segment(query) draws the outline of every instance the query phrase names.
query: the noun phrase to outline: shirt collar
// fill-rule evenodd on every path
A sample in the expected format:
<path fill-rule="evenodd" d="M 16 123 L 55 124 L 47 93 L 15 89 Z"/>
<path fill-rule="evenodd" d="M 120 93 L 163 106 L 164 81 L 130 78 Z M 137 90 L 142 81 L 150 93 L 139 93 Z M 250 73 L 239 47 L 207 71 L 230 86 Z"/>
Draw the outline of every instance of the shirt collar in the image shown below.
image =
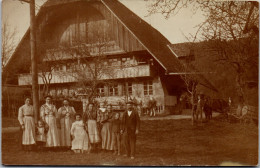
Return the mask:
<path fill-rule="evenodd" d="M 127 111 L 129 117 L 132 113 L 132 111 Z"/>

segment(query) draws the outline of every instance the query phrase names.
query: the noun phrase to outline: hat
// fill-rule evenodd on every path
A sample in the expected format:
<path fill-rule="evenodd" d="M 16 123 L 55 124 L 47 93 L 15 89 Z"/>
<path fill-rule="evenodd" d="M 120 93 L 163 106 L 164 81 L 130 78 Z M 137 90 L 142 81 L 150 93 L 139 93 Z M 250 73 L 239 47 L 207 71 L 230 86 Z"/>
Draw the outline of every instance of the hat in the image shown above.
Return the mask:
<path fill-rule="evenodd" d="M 26 101 L 28 99 L 32 100 L 31 97 L 25 97 L 24 101 L 25 100 Z"/>
<path fill-rule="evenodd" d="M 69 99 L 68 98 L 64 98 L 63 101 L 65 101 L 65 100 L 69 102 Z"/>
<path fill-rule="evenodd" d="M 88 106 L 92 104 L 93 106 L 96 105 L 92 102 L 89 102 L 87 106 Z"/>
<path fill-rule="evenodd" d="M 76 112 L 75 117 L 78 116 L 82 117 L 83 116 L 79 113 L 77 113 Z"/>
<path fill-rule="evenodd" d="M 44 99 L 49 98 L 53 99 L 52 98 L 52 96 L 48 95 L 44 97 Z"/>

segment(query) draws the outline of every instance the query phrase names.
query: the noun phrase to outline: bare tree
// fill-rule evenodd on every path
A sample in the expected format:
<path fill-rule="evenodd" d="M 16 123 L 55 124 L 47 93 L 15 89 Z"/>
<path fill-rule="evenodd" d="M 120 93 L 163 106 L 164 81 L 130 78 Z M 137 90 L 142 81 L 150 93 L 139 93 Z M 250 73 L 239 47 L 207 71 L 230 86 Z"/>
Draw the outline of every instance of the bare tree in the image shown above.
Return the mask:
<path fill-rule="evenodd" d="M 114 48 L 115 43 L 110 37 L 109 28 L 105 21 L 91 21 L 91 24 L 87 23 L 82 23 L 78 22 L 74 25 L 68 28 L 68 32 L 73 31 L 73 33 L 65 33 L 63 37 L 58 41 L 54 42 L 57 44 L 48 44 L 52 42 L 44 44 L 38 44 L 39 53 L 40 53 L 42 60 L 39 66 L 40 68 L 40 75 L 44 83 L 44 95 L 49 94 L 49 85 L 53 79 L 54 75 L 58 77 L 70 78 L 77 83 L 74 85 L 82 89 L 80 94 L 88 98 L 89 102 L 93 102 L 94 98 L 105 95 L 100 95 L 98 87 L 102 85 L 109 84 L 113 83 L 109 79 L 118 71 L 109 65 L 108 66 L 108 61 L 107 54 L 110 50 Z M 83 24 L 88 26 L 88 33 L 81 27 Z M 66 70 L 54 70 L 60 68 L 59 65 L 66 66 Z"/>
<path fill-rule="evenodd" d="M 39 70 L 39 75 L 41 78 L 43 82 L 43 86 L 42 95 L 43 97 L 50 94 L 50 90 L 49 88 L 54 75 L 54 71 L 61 67 L 64 63 L 65 66 L 64 55 L 58 51 L 60 50 L 58 49 L 48 49 L 43 55 L 43 59 L 38 66 Z M 65 75 L 64 72 L 60 71 L 60 72 L 59 71 L 55 72 L 55 74 L 56 76 L 61 77 Z M 43 47 L 40 49 L 45 48 Z M 45 45 L 41 45 L 43 46 Z"/>
<path fill-rule="evenodd" d="M 186 98 L 190 103 L 192 107 L 192 124 L 193 124 L 196 118 L 196 114 L 197 96 L 198 92 L 199 92 L 197 88 L 198 84 L 201 82 L 199 76 L 202 72 L 201 70 L 198 70 L 194 68 L 194 63 L 196 66 L 196 62 L 185 61 L 184 63 L 183 61 L 182 72 L 184 72 L 180 74 L 180 76 L 184 82 L 186 87 L 187 93 Z"/>
<path fill-rule="evenodd" d="M 62 52 L 67 53 L 68 56 L 74 60 L 76 60 L 75 64 L 73 65 L 67 73 L 73 77 L 77 81 L 77 85 L 84 90 L 89 102 L 94 102 L 95 97 L 104 96 L 98 93 L 98 87 L 101 86 L 108 85 L 112 83 L 109 79 L 116 73 L 116 70 L 109 66 L 106 53 L 109 48 L 113 47 L 114 43 L 111 40 L 108 33 L 104 31 L 103 27 L 98 25 L 94 25 L 93 31 L 91 35 L 94 40 L 90 43 L 87 43 L 78 39 L 73 46 L 65 45 L 61 46 Z"/>
<path fill-rule="evenodd" d="M 107 44 L 98 44 L 97 49 L 98 47 L 98 55 L 92 56 L 93 55 L 88 55 L 89 53 L 89 49 L 85 45 L 81 45 L 81 47 L 78 47 L 69 52 L 75 53 L 80 60 L 80 63 L 75 65 L 71 70 L 71 74 L 75 79 L 78 83 L 78 84 L 87 94 L 88 100 L 89 102 L 93 102 L 95 97 L 101 96 L 105 96 L 103 95 L 99 95 L 98 90 L 98 86 L 108 84 L 109 82 L 104 80 L 109 79 L 109 78 L 113 73 L 113 69 L 109 68 L 105 63 L 107 61 L 105 55 L 103 55 L 103 51 L 104 47 Z"/>
<path fill-rule="evenodd" d="M 216 57 L 215 62 L 219 64 L 225 64 L 231 68 L 234 69 L 236 78 L 234 85 L 237 89 L 237 94 L 240 99 L 240 104 L 247 103 L 246 91 L 246 79 L 250 76 L 257 81 L 258 71 L 257 72 L 258 66 L 259 22 L 259 11 L 258 2 L 250 1 L 215 1 L 207 0 L 203 1 L 197 0 L 192 1 L 188 0 L 179 0 L 175 1 L 167 0 L 157 0 L 150 2 L 148 9 L 150 14 L 157 13 L 162 13 L 167 18 L 178 13 L 182 8 L 191 7 L 194 11 L 201 10 L 206 18 L 206 20 L 198 26 L 198 32 L 192 37 L 194 42 L 199 34 L 202 36 L 202 40 L 206 40 L 209 42 L 207 46 L 218 53 Z"/>
<path fill-rule="evenodd" d="M 8 25 L 7 18 L 5 18 L 2 24 L 2 56 L 2 67 L 3 69 L 5 65 L 10 57 L 14 51 L 17 43 L 16 42 L 16 36 L 17 32 L 16 28 L 12 28 L 9 24 Z"/>
<path fill-rule="evenodd" d="M 206 17 L 206 21 L 202 24 L 210 23 L 212 22 L 221 24 L 222 23 L 226 23 L 226 21 L 230 21 L 234 24 L 239 25 L 240 33 L 246 34 L 252 31 L 258 36 L 259 31 L 258 22 L 258 18 L 259 14 L 258 9 L 258 1 L 229 1 L 203 0 L 205 1 L 197 0 L 178 0 L 174 1 L 170 0 L 154 0 L 149 2 L 148 9 L 149 15 L 157 13 L 161 13 L 167 18 L 178 13 L 181 9 L 190 7 L 195 13 L 198 9 L 202 11 Z M 216 28 L 216 24 L 211 24 L 212 28 Z M 227 27 L 225 31 L 229 31 L 230 27 Z M 237 32 L 233 32 L 235 36 L 238 31 Z"/>
<path fill-rule="evenodd" d="M 236 79 L 233 86 L 237 88 L 237 95 L 239 98 L 239 105 L 248 104 L 246 81 L 251 78 L 257 81 L 258 71 L 258 50 L 259 38 L 258 36 L 259 30 L 258 26 L 259 22 L 258 20 L 259 16 L 258 4 L 255 2 L 243 2 L 230 1 L 226 2 L 218 2 L 204 3 L 206 4 L 201 3 L 202 7 L 204 7 L 209 14 L 205 23 L 201 30 L 204 38 L 209 41 L 208 46 L 218 52 L 217 58 L 214 60 L 219 64 L 226 64 L 235 71 Z"/>

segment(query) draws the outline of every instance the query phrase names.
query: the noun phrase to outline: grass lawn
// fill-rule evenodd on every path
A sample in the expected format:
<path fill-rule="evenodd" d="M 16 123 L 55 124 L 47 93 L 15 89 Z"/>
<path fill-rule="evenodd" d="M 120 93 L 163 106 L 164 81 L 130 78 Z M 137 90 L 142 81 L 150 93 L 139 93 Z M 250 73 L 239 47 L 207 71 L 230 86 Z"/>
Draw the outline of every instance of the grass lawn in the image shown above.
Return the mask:
<path fill-rule="evenodd" d="M 2 134 L 2 163 L 8 165 L 136 165 L 141 166 L 148 165 L 218 165 L 226 161 L 236 162 L 245 165 L 258 165 L 258 128 L 254 125 L 232 124 L 225 122 L 213 120 L 200 126 L 192 126 L 190 120 L 159 120 L 157 121 L 141 121 L 141 131 L 137 138 L 136 157 L 134 160 L 121 156 L 115 156 L 110 153 L 86 154 L 75 154 L 70 151 L 66 152 L 45 152 L 41 153 L 37 152 L 27 152 L 21 151 L 18 142 L 19 133 L 6 133 Z"/>

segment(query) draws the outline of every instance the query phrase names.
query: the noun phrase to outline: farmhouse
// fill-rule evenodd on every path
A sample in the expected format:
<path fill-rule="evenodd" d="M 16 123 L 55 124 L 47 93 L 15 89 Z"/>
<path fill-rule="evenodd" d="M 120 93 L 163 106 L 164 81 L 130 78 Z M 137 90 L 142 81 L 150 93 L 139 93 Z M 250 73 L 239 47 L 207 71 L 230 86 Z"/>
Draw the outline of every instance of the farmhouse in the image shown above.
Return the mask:
<path fill-rule="evenodd" d="M 90 92 L 82 86 L 87 85 L 92 85 L 85 79 L 92 79 L 98 82 L 94 97 L 100 101 L 107 101 L 113 104 L 119 103 L 130 97 L 144 102 L 152 96 L 157 102 L 157 106 L 163 111 L 168 112 L 174 109 L 178 101 L 178 97 L 186 88 L 179 74 L 185 73 L 182 68 L 182 64 L 178 55 L 178 48 L 172 46 L 170 42 L 159 32 L 127 8 L 117 0 L 48 0 L 41 8 L 37 15 L 37 51 L 39 72 L 39 76 L 38 80 L 41 99 L 46 89 L 55 99 L 67 97 L 74 100 L 81 101 L 85 104 Z M 9 84 L 23 86 L 31 86 L 30 54 L 30 30 L 28 29 L 6 66 L 3 73 L 4 84 Z M 201 84 L 210 88 L 214 88 L 205 78 L 201 77 Z M 192 51 L 185 56 L 192 57 Z"/>

